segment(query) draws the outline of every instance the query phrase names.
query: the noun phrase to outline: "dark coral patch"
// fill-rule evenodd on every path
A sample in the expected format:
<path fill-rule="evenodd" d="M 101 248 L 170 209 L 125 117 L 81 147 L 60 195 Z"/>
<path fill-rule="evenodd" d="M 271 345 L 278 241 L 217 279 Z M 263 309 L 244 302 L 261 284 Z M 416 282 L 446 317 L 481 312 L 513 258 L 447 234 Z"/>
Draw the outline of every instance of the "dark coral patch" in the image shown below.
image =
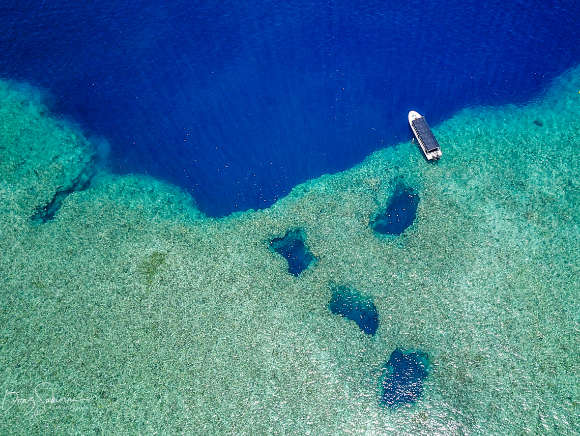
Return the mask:
<path fill-rule="evenodd" d="M 340 315 L 356 323 L 365 334 L 374 335 L 379 325 L 379 319 L 378 312 L 371 297 L 363 296 L 358 291 L 342 286 L 332 289 L 332 296 L 329 304 L 329 308 L 332 313 Z"/>
<path fill-rule="evenodd" d="M 53 220 L 60 209 L 65 199 L 72 193 L 82 191 L 88 188 L 91 182 L 91 178 L 93 175 L 92 169 L 85 173 L 81 174 L 77 179 L 73 181 L 71 187 L 63 189 L 57 190 L 52 199 L 46 204 L 37 208 L 35 212 L 31 217 L 31 220 L 36 223 L 46 223 Z"/>
<path fill-rule="evenodd" d="M 423 391 L 423 380 L 427 377 L 430 367 L 428 355 L 421 351 L 403 351 L 400 349 L 395 349 L 391 355 L 386 365 L 384 377 L 382 383 L 383 393 L 382 391 L 381 402 L 391 408 L 395 408 L 403 404 L 411 404 L 417 402 Z"/>
<path fill-rule="evenodd" d="M 407 187 L 397 187 L 385 211 L 378 213 L 371 222 L 371 226 L 374 231 L 382 234 L 397 235 L 401 234 L 404 230 L 412 224 L 415 218 L 420 196 L 412 189 Z"/>
<path fill-rule="evenodd" d="M 57 191 L 53 197 L 50 202 L 45 205 L 38 208 L 37 209 L 32 217 L 31 216 L 32 221 L 40 223 L 46 223 L 54 219 L 55 215 L 60 209 L 63 202 L 66 197 L 75 191 L 75 189 L 67 189 L 63 190 Z"/>
<path fill-rule="evenodd" d="M 306 245 L 306 233 L 301 229 L 294 229 L 288 231 L 283 238 L 275 238 L 270 241 L 270 247 L 276 252 L 284 257 L 288 262 L 288 269 L 289 273 L 295 276 L 298 276 L 313 263 L 316 259 Z"/>
<path fill-rule="evenodd" d="M 537 120 L 533 120 L 535 121 L 533 122 L 536 126 L 541 127 L 543 126 L 543 122 L 541 120 L 535 119 Z"/>

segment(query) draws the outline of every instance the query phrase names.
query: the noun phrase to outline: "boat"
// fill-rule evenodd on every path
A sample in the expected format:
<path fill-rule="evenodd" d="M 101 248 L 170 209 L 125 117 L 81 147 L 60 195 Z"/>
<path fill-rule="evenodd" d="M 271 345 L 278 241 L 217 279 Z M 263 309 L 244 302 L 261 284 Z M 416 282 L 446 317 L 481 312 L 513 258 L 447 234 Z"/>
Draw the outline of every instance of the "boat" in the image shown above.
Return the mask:
<path fill-rule="evenodd" d="M 414 135 L 427 160 L 438 160 L 442 155 L 442 153 L 439 145 L 424 117 L 415 111 L 410 111 L 408 115 L 409 124 Z"/>

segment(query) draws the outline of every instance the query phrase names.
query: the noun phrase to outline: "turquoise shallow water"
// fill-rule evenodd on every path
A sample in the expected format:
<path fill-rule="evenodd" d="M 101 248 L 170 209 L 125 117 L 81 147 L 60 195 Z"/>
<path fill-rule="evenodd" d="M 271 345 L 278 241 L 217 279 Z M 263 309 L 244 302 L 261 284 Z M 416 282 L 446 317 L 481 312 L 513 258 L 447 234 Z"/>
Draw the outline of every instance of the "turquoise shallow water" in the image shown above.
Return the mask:
<path fill-rule="evenodd" d="M 207 219 L 180 189 L 140 175 L 116 176 L 97 164 L 97 148 L 77 128 L 52 116 L 35 89 L 0 81 L 0 291 L 2 296 L 0 372 L 3 397 L 0 430 L 10 434 L 55 433 L 335 434 L 339 433 L 398 434 L 574 434 L 578 432 L 578 339 L 579 167 L 574 157 L 579 145 L 579 68 L 561 76 L 539 100 L 524 106 L 481 107 L 462 111 L 433 129 L 445 153 L 439 164 L 428 164 L 414 145 L 406 143 L 374 153 L 361 164 L 340 174 L 323 176 L 299 186 L 269 209 L 239 213 L 223 219 Z M 400 186 L 410 187 L 418 197 L 416 218 L 401 234 L 377 234 L 370 223 L 385 210 Z M 316 259 L 297 275 L 290 273 L 287 260 L 270 247 L 271 241 L 297 228 L 304 236 L 304 247 Z M 388 407 L 390 380 L 418 382 L 411 403 Z M 369 334 L 347 315 L 370 307 L 370 298 L 380 321 L 375 333 Z M 343 314 L 329 309 L 334 289 L 357 290 Z M 405 378 L 395 368 L 403 363 L 414 371 Z M 391 358 L 396 350 L 419 359 Z M 34 220 L 48 206 L 51 216 Z"/>

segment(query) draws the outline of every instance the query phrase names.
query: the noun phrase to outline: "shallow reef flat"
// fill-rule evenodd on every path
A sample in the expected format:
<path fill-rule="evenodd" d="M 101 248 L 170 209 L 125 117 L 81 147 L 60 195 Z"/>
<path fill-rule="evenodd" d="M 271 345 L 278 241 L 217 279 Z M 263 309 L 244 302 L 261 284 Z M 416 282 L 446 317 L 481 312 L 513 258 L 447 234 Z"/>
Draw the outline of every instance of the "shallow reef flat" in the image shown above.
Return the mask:
<path fill-rule="evenodd" d="M 206 218 L 189 196 L 172 186 L 140 175 L 114 175 L 96 164 L 97 149 L 74 126 L 53 117 L 35 91 L 10 82 L 0 82 L 0 324 L 1 328 L 0 381 L 3 397 L 0 432 L 14 434 L 111 433 L 284 434 L 572 434 L 580 432 L 578 419 L 579 199 L 580 67 L 563 74 L 534 104 L 465 109 L 433 130 L 443 148 L 443 158 L 435 164 L 425 162 L 416 146 L 407 142 L 376 152 L 355 168 L 303 183 L 269 209 L 238 213 L 222 219 Z M 399 234 L 372 230 L 377 215 L 383 224 L 393 219 L 412 223 Z M 406 211 L 400 192 L 412 192 L 414 219 L 387 216 Z M 281 256 L 270 244 L 300 234 L 300 240 L 289 240 Z M 373 320 L 372 330 L 355 321 L 359 314 Z M 397 197 L 397 208 L 388 204 Z"/>

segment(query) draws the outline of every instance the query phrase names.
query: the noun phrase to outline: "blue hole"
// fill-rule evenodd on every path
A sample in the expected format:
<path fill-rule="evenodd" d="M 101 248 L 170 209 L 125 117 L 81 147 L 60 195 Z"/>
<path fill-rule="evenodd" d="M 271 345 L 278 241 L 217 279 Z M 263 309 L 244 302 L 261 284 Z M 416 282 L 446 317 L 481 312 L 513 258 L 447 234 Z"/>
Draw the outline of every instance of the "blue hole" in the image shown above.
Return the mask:
<path fill-rule="evenodd" d="M 372 220 L 371 225 L 374 231 L 383 234 L 399 235 L 408 227 L 412 224 L 415 218 L 419 200 L 419 195 L 410 188 L 402 187 L 398 187 L 390 201 L 385 211 L 380 213 Z"/>
<path fill-rule="evenodd" d="M 332 313 L 340 315 L 356 323 L 365 334 L 374 335 L 379 325 L 379 319 L 377 310 L 373 302 L 372 298 L 361 295 L 358 291 L 350 289 L 346 287 L 340 286 L 333 289 L 331 300 L 329 304 L 329 308 Z"/>
<path fill-rule="evenodd" d="M 428 355 L 421 351 L 410 351 L 406 352 L 396 348 L 391 355 L 387 363 L 382 385 L 383 390 L 381 399 L 382 403 L 393 409 L 403 404 L 411 404 L 416 402 L 422 394 L 423 388 L 423 381 L 427 376 L 429 372 L 429 364 Z"/>
<path fill-rule="evenodd" d="M 295 229 L 287 232 L 284 237 L 271 239 L 270 247 L 279 254 L 283 256 L 288 262 L 288 269 L 289 273 L 295 276 L 299 276 L 316 259 L 305 244 L 306 236 L 302 229 Z"/>

